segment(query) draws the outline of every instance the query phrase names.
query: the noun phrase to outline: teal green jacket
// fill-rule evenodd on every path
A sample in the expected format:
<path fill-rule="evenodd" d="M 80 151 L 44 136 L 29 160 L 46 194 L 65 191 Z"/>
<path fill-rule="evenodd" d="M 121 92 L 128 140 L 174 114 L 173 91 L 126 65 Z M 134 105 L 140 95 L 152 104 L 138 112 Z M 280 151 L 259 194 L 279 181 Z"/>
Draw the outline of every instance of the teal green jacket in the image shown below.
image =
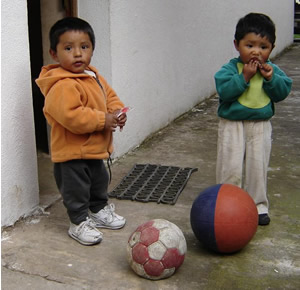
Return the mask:
<path fill-rule="evenodd" d="M 259 71 L 254 75 L 248 83 L 245 80 L 242 71 L 244 65 L 240 58 L 233 58 L 218 71 L 215 75 L 215 79 L 216 87 L 219 98 L 218 116 L 230 120 L 266 120 L 271 118 L 274 114 L 274 103 L 284 100 L 291 91 L 292 81 L 279 67 L 269 61 L 267 63 L 273 67 L 273 75 L 271 80 L 269 81 L 263 78 Z"/>

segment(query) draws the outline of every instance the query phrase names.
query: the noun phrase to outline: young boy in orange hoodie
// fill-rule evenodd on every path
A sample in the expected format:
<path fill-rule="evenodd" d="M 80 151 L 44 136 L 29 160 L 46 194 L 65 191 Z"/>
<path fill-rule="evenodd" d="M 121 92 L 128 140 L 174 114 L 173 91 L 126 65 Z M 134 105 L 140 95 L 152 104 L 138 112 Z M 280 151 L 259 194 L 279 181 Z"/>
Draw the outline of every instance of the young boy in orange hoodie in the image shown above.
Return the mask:
<path fill-rule="evenodd" d="M 92 245 L 102 242 L 102 233 L 96 228 L 120 229 L 126 224 L 125 218 L 116 214 L 114 204 L 108 204 L 107 190 L 109 177 L 104 164 L 103 159 L 109 158 L 113 150 L 112 141 L 112 134 L 118 126 L 122 129 L 127 119 L 126 114 L 119 115 L 120 111 L 124 106 L 114 91 L 94 67 L 90 65 L 91 60 L 95 46 L 95 37 L 92 27 L 84 20 L 72 17 L 68 17 L 60 20 L 53 25 L 50 31 L 50 53 L 52 57 L 58 64 L 44 66 L 36 82 L 45 97 L 44 114 L 51 127 L 51 158 L 54 163 L 54 175 L 70 220 L 69 236 L 84 245 Z"/>

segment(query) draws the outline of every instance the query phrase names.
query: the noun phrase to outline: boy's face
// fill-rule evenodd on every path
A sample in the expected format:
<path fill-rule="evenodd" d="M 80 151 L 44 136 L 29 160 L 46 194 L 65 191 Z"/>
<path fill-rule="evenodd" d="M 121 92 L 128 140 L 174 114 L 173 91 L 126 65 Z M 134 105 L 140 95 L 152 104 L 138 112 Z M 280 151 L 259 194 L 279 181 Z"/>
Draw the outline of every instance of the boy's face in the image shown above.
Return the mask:
<path fill-rule="evenodd" d="M 59 41 L 56 48 L 56 52 L 50 49 L 50 53 L 53 59 L 59 63 L 62 68 L 71 72 L 76 73 L 83 73 L 86 68 L 90 63 L 93 52 L 93 48 L 92 43 L 88 34 L 84 32 L 80 31 L 67 31 L 59 37 Z"/>
<path fill-rule="evenodd" d="M 237 43 L 236 39 L 234 42 L 236 50 L 239 52 L 241 60 L 242 60 L 244 64 L 248 64 L 250 60 L 258 61 L 262 64 L 266 62 L 268 59 L 271 53 L 273 48 L 272 44 L 268 39 L 267 37 L 261 37 L 260 35 L 253 33 L 247 33 L 244 38 L 239 41 L 239 43 Z"/>

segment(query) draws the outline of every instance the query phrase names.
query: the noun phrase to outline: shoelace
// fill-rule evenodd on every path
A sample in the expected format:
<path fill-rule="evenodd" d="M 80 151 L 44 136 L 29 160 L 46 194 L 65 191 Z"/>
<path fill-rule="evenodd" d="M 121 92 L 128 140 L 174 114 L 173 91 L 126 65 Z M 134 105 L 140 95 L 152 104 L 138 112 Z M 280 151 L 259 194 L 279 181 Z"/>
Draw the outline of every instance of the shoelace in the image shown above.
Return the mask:
<path fill-rule="evenodd" d="M 107 205 L 104 209 L 104 210 L 108 215 L 107 219 L 111 221 L 112 219 L 113 221 L 113 217 L 116 217 L 116 215 L 114 211 L 115 211 L 115 207 L 114 204 L 111 204 Z"/>
<path fill-rule="evenodd" d="M 86 218 L 86 221 L 81 224 L 78 229 L 78 231 L 82 232 L 80 231 L 82 231 L 84 227 L 86 227 L 91 230 L 95 229 L 95 224 L 90 218 Z"/>

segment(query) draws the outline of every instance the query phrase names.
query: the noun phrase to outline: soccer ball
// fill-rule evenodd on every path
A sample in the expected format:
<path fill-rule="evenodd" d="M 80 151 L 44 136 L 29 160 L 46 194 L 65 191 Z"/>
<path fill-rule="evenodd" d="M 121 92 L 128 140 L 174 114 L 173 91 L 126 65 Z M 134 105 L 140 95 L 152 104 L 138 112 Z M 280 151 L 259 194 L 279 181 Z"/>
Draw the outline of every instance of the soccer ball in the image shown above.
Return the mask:
<path fill-rule="evenodd" d="M 128 241 L 127 247 L 128 261 L 135 273 L 142 277 L 147 278 L 152 280 L 156 280 L 169 277 L 180 267 L 184 260 L 185 254 L 187 250 L 186 240 L 182 232 L 175 224 L 163 219 L 153 219 L 139 226 L 131 235 Z"/>

